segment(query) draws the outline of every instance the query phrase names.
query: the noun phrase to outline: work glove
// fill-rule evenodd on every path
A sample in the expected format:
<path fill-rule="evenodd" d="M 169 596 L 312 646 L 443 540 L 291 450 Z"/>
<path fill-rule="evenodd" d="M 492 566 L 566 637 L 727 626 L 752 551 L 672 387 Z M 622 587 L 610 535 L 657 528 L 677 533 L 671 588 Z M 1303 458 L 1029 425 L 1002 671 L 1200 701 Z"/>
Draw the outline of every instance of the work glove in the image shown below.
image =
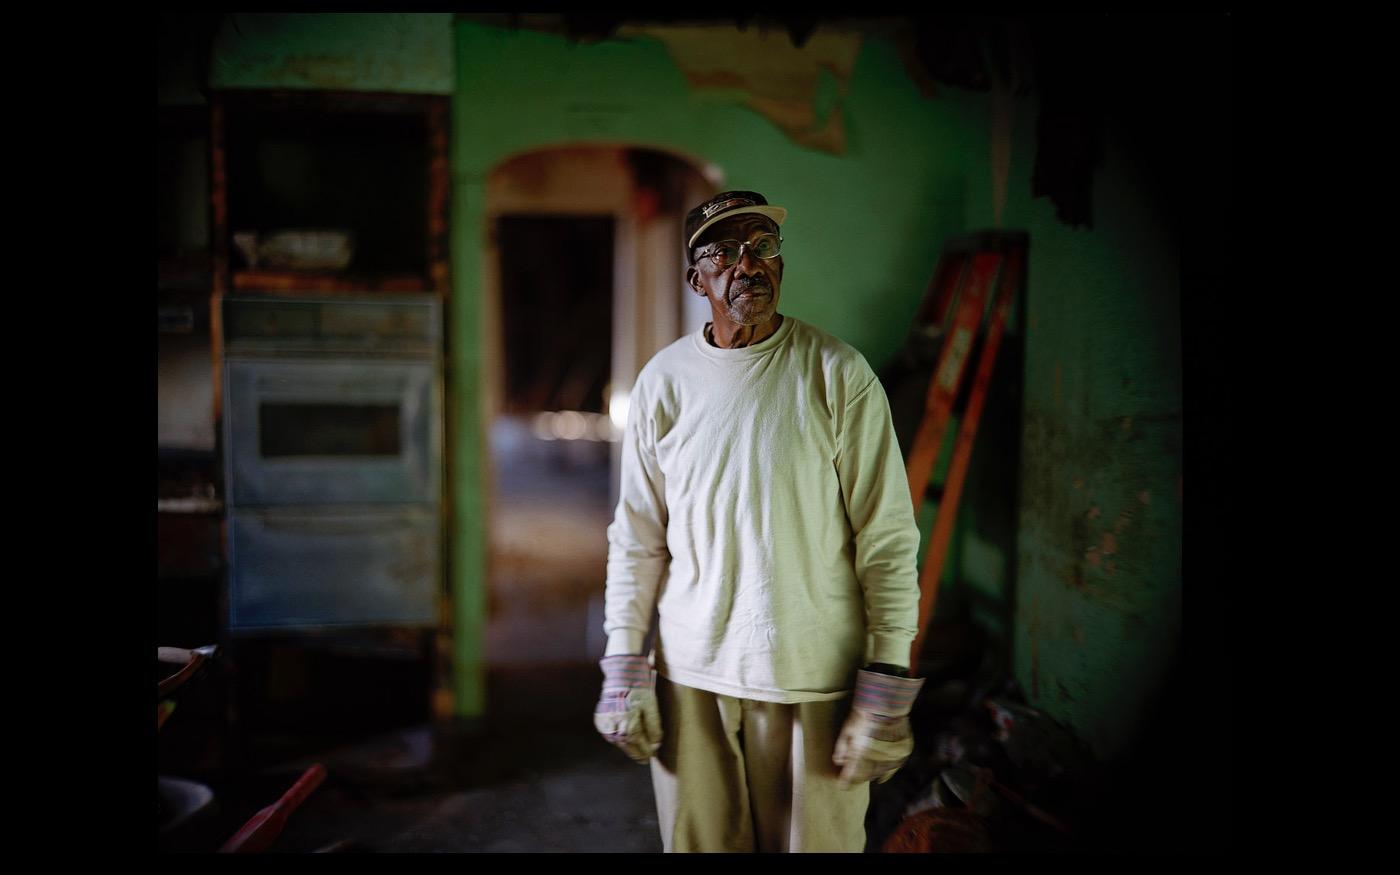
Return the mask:
<path fill-rule="evenodd" d="M 662 734 L 660 715 L 655 695 L 652 669 L 644 655 L 619 655 L 603 658 L 600 663 L 604 676 L 602 692 L 594 713 L 595 726 L 605 739 L 617 746 L 637 763 L 646 763 L 655 753 L 661 744 Z"/>
<path fill-rule="evenodd" d="M 874 780 L 881 784 L 895 774 L 912 753 L 914 744 L 908 715 L 924 680 L 904 678 L 860 669 L 857 678 L 852 709 L 841 730 L 834 749 L 833 763 L 841 768 L 839 783 L 843 790 L 856 783 Z"/>

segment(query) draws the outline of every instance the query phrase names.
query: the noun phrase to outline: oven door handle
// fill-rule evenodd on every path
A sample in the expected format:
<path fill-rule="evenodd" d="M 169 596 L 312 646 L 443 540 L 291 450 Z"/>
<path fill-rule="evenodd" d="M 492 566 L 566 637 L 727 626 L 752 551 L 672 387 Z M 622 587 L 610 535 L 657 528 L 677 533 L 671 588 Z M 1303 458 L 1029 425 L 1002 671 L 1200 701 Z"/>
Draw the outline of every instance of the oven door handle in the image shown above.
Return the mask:
<path fill-rule="evenodd" d="M 260 520 L 262 527 L 269 531 L 318 535 L 355 535 L 372 534 L 379 535 L 413 529 L 421 521 L 413 516 L 398 515 L 394 516 L 386 515 L 367 519 L 357 519 L 342 517 L 330 517 L 326 518 L 304 517 L 263 516 Z"/>

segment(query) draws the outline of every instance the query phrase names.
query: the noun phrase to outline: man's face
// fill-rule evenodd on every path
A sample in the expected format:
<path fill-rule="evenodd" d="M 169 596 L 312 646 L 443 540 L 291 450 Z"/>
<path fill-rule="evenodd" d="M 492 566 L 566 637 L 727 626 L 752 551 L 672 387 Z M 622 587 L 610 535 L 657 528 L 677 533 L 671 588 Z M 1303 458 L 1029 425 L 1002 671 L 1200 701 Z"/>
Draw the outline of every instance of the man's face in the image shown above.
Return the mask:
<path fill-rule="evenodd" d="M 716 320 L 724 319 L 736 325 L 753 326 L 766 324 L 776 316 L 783 268 L 782 256 L 765 259 L 754 256 L 745 245 L 740 259 L 726 268 L 718 268 L 709 257 L 698 257 L 687 273 L 687 280 L 692 288 L 709 299 Z M 734 240 L 746 243 L 761 233 L 779 233 L 776 224 L 765 216 L 747 214 L 720 222 L 708 229 L 697 242 L 693 251 L 704 253 L 715 241 Z"/>

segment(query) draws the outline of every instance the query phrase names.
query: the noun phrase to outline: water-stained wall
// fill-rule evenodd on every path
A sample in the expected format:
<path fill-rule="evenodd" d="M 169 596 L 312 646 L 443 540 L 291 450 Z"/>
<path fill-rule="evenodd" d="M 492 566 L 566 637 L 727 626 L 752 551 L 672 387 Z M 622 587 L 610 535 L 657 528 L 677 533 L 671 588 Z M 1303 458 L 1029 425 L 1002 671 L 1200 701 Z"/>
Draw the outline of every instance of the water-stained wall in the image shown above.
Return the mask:
<path fill-rule="evenodd" d="M 1139 166 L 1137 155 L 1110 125 L 1103 164 L 1093 175 L 1093 229 L 1071 229 L 1057 219 L 1049 200 L 1031 198 L 1037 104 L 1029 99 L 1016 103 L 1005 225 L 1028 230 L 1031 238 L 1026 324 L 1013 651 L 1016 676 L 1031 702 L 1072 727 L 1104 758 L 1122 754 L 1138 732 L 1143 709 L 1158 694 L 1180 646 L 1181 618 L 1182 409 L 1180 292 L 1177 237 L 1163 215 L 1164 194 Z M 990 224 L 990 149 L 970 153 L 968 226 Z"/>

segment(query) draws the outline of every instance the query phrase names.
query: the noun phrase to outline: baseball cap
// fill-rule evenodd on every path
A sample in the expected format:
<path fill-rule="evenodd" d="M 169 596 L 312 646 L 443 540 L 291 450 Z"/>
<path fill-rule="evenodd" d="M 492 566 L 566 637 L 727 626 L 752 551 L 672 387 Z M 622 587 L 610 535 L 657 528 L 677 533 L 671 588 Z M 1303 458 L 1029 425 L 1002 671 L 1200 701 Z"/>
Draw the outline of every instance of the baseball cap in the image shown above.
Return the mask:
<path fill-rule="evenodd" d="M 758 214 L 768 217 L 780 226 L 788 213 L 786 208 L 769 205 L 767 199 L 761 194 L 751 191 L 728 191 L 718 194 L 691 210 L 686 217 L 684 227 L 685 250 L 688 264 L 691 260 L 691 251 L 700 235 L 708 228 L 724 219 L 743 214 Z"/>

